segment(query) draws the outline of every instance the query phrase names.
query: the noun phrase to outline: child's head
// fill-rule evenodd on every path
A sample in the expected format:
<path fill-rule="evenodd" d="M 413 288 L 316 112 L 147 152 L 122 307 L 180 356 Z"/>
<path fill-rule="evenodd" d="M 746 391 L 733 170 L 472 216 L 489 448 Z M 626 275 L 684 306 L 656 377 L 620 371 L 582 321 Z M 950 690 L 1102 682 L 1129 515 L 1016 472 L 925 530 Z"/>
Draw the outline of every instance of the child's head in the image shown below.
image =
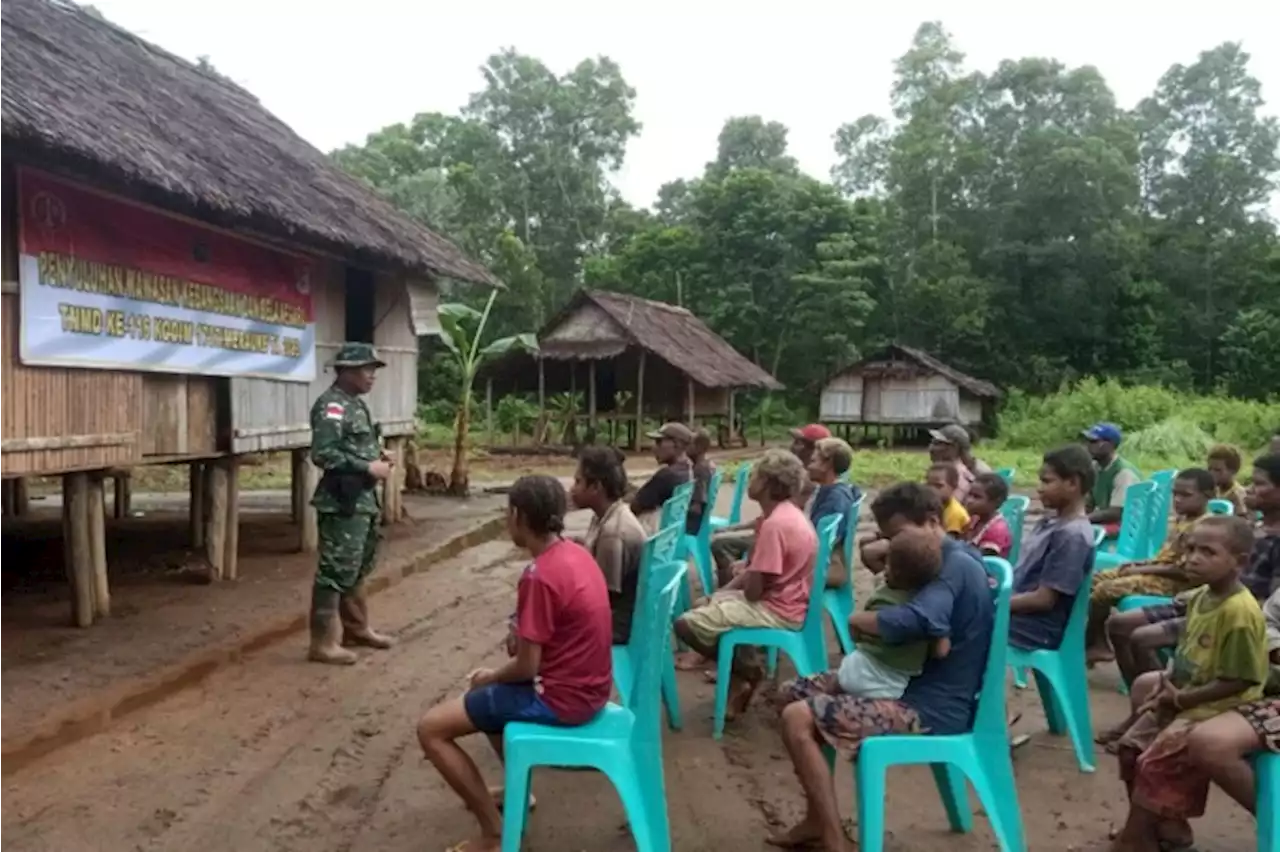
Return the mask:
<path fill-rule="evenodd" d="M 1254 543 L 1253 527 L 1244 519 L 1234 516 L 1209 516 L 1197 522 L 1188 535 L 1187 554 L 1185 569 L 1193 585 L 1218 585 L 1234 578 L 1246 564 Z"/>
<path fill-rule="evenodd" d="M 1174 512 L 1180 518 L 1197 518 L 1207 513 L 1208 503 L 1216 494 L 1216 484 L 1212 475 L 1209 471 L 1199 468 L 1189 468 L 1181 471 L 1176 475 L 1172 488 L 1172 499 Z"/>
<path fill-rule="evenodd" d="M 942 504 L 936 492 L 926 484 L 914 482 L 899 482 L 881 491 L 872 503 L 871 510 L 882 535 L 893 539 L 900 531 L 913 527 L 931 528 L 937 538 L 941 536 Z"/>
<path fill-rule="evenodd" d="M 1218 489 L 1225 491 L 1234 485 L 1242 465 L 1241 457 L 1237 449 L 1228 445 L 1216 445 L 1210 449 L 1207 458 L 1207 469 L 1212 476 Z"/>
<path fill-rule="evenodd" d="M 748 485 L 748 496 L 757 502 L 768 501 L 779 503 L 792 499 L 801 492 L 808 477 L 803 464 L 797 456 L 785 450 L 777 449 L 769 449 L 753 468 Z"/>
<path fill-rule="evenodd" d="M 1280 511 L 1280 453 L 1270 453 L 1254 460 L 1251 483 L 1247 493 L 1246 501 L 1248 508 L 1266 514 Z"/>
<path fill-rule="evenodd" d="M 573 505 L 579 508 L 595 509 L 607 507 L 623 497 L 627 487 L 627 479 L 620 452 L 611 446 L 588 446 L 582 450 L 572 487 L 569 495 Z"/>
<path fill-rule="evenodd" d="M 893 537 L 889 545 L 886 583 L 892 588 L 902 590 L 919 590 L 938 576 L 942 562 L 942 539 L 921 527 L 909 527 Z"/>
<path fill-rule="evenodd" d="M 529 475 L 520 478 L 513 485 L 508 496 L 507 529 L 512 541 L 516 546 L 528 549 L 537 543 L 563 531 L 567 504 L 565 490 L 558 479 L 545 475 Z"/>
<path fill-rule="evenodd" d="M 939 496 L 940 500 L 944 504 L 951 500 L 959 484 L 959 475 L 958 468 L 951 462 L 939 462 L 931 465 L 927 472 L 926 482 Z"/>
<path fill-rule="evenodd" d="M 987 473 L 976 476 L 965 499 L 964 506 L 971 516 L 985 519 L 995 515 L 1008 497 L 1008 485 L 1002 477 L 993 473 Z"/>
<path fill-rule="evenodd" d="M 1040 484 L 1038 490 L 1038 496 L 1045 507 L 1055 511 L 1061 511 L 1082 502 L 1093 486 L 1096 474 L 1090 451 L 1077 444 L 1070 444 L 1046 453 L 1039 474 Z"/>
<path fill-rule="evenodd" d="M 815 444 L 812 456 L 807 466 L 809 479 L 818 484 L 828 484 L 836 482 L 851 467 L 853 450 L 844 440 L 832 437 L 818 440 Z"/>
<path fill-rule="evenodd" d="M 693 437 L 689 450 L 689 455 L 692 460 L 701 460 L 709 450 L 711 445 L 711 436 L 705 429 L 699 428 L 694 433 Z"/>

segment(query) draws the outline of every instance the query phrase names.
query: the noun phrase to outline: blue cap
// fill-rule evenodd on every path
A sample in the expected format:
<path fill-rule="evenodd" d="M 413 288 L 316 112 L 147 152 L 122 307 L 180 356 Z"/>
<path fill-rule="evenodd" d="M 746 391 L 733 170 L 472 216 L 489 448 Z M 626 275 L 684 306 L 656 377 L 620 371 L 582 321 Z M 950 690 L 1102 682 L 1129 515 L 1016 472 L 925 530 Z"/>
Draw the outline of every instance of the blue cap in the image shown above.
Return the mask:
<path fill-rule="evenodd" d="M 1100 422 L 1083 431 L 1082 435 L 1089 440 L 1106 441 L 1118 447 L 1121 443 L 1123 437 L 1121 429 L 1115 424 L 1107 422 Z"/>

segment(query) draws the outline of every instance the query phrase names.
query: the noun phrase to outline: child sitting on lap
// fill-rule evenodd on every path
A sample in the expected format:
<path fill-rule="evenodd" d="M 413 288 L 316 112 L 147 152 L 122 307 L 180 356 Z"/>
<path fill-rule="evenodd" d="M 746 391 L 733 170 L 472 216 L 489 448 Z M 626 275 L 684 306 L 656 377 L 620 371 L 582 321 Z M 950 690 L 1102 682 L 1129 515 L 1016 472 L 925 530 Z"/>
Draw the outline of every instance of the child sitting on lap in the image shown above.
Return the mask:
<path fill-rule="evenodd" d="M 1134 710 L 1127 729 L 1118 741 L 1121 775 L 1129 790 L 1130 810 L 1127 822 L 1112 848 L 1113 852 L 1145 852 L 1162 848 L 1163 844 L 1189 845 L 1192 838 L 1188 820 L 1203 814 L 1210 778 L 1191 761 L 1187 741 L 1195 724 L 1260 697 L 1268 674 L 1265 621 L 1257 600 L 1240 582 L 1240 572 L 1247 561 L 1254 540 L 1249 524 L 1241 518 L 1228 516 L 1203 519 L 1190 534 L 1186 570 L 1192 582 L 1202 584 L 1186 596 L 1186 621 L 1167 672 L 1147 672 L 1133 683 L 1131 698 Z"/>
<path fill-rule="evenodd" d="M 900 699 L 911 677 L 920 674 L 929 655 L 930 642 L 926 640 L 891 646 L 874 636 L 862 636 L 856 648 L 842 660 L 837 675 L 841 691 L 856 697 L 871 699 Z M 910 528 L 890 540 L 886 580 L 875 590 L 865 608 L 868 612 L 908 603 L 917 592 L 937 577 L 942 566 L 942 548 L 940 539 L 923 529 Z M 945 637 L 938 641 L 936 656 L 946 656 L 949 643 Z"/>

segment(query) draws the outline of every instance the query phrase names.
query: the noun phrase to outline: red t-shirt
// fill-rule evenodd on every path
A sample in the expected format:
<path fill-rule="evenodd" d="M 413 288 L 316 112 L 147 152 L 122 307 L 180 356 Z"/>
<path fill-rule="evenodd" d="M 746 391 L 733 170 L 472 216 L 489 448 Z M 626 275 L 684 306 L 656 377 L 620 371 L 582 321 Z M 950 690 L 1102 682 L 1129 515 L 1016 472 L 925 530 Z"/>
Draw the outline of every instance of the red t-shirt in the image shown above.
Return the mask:
<path fill-rule="evenodd" d="M 1007 559 L 1012 545 L 1012 536 L 1011 531 L 1005 519 L 998 514 L 991 519 L 985 522 L 975 517 L 971 518 L 969 525 L 965 533 L 965 540 L 976 547 L 985 554 L 993 554 Z"/>
<path fill-rule="evenodd" d="M 588 551 L 574 542 L 561 540 L 547 549 L 526 568 L 518 584 L 517 613 L 517 631 L 520 638 L 543 647 L 538 678 L 542 689 L 541 697 L 561 721 L 572 724 L 584 723 L 596 715 L 608 701 L 612 687 L 612 620 L 607 588 L 603 574 Z"/>

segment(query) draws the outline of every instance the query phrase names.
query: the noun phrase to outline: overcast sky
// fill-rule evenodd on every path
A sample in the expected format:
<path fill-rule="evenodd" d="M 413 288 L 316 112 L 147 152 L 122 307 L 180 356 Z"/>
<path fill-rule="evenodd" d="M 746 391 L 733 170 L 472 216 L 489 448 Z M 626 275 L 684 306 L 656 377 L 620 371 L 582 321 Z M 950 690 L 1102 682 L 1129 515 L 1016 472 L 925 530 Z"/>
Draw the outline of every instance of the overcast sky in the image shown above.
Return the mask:
<path fill-rule="evenodd" d="M 1165 69 L 1225 40 L 1243 40 L 1272 115 L 1280 102 L 1280 3 L 1226 1 L 1180 6 L 1164 2 L 1078 0 L 1037 14 L 1024 2 L 977 0 L 875 2 L 657 0 L 623 3 L 604 0 L 491 0 L 470 4 L 432 0 L 369 0 L 338 4 L 298 0 L 92 0 L 109 19 L 188 59 L 207 54 L 219 70 L 244 86 L 305 138 L 324 150 L 363 140 L 368 133 L 423 111 L 455 111 L 482 82 L 477 69 L 490 54 L 508 45 L 539 58 L 560 74 L 586 56 L 606 55 L 618 62 L 637 95 L 636 113 L 644 130 L 629 146 L 625 167 L 614 180 L 631 203 L 649 205 L 660 185 L 674 178 L 696 176 L 714 153 L 716 136 L 726 117 L 756 113 L 789 126 L 791 152 L 808 172 L 825 179 L 834 158 L 831 135 L 839 125 L 865 113 L 886 113 L 893 60 L 904 51 L 921 20 L 942 19 L 973 68 L 990 70 L 1003 58 L 1049 55 L 1071 65 L 1097 65 L 1124 107 L 1149 94 Z"/>

